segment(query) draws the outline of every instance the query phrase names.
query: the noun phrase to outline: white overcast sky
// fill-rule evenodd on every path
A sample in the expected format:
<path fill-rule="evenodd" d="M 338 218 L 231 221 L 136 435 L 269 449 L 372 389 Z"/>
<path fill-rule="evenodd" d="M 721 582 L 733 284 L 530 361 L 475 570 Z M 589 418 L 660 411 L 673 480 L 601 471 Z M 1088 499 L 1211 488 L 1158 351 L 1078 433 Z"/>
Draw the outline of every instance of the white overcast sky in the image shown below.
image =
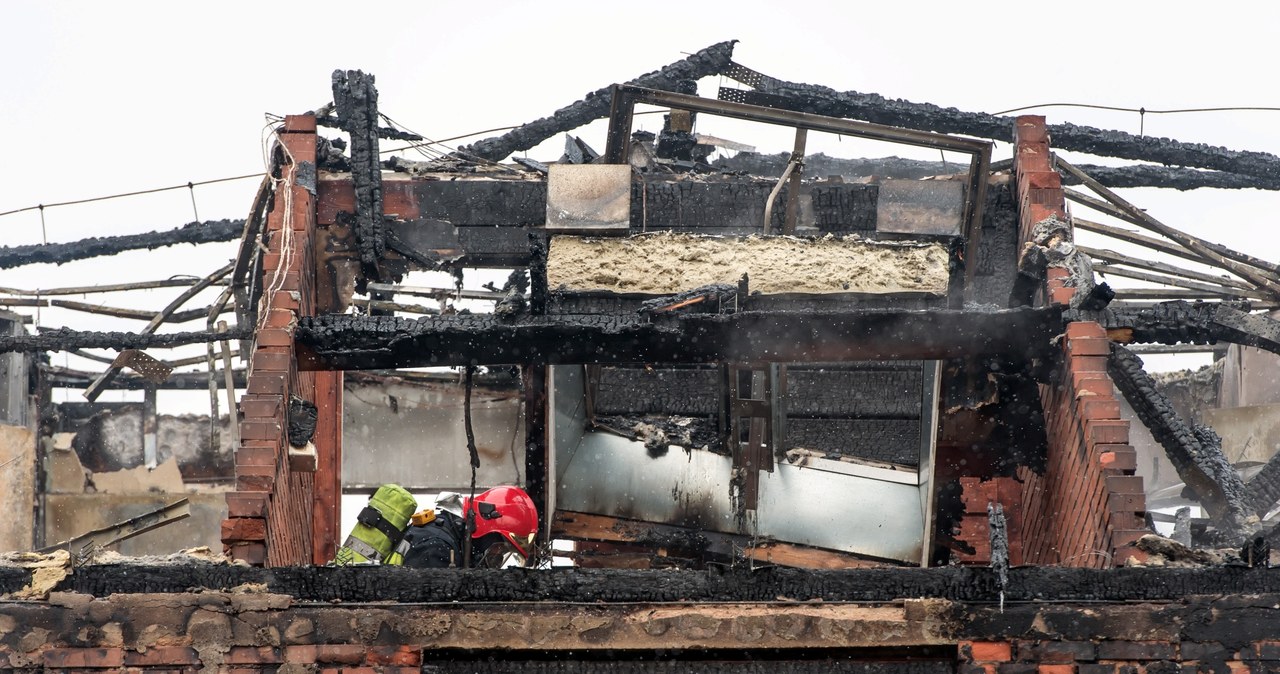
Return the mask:
<path fill-rule="evenodd" d="M 1280 39 L 1280 5 L 1259 2 L 881 3 L 825 2 L 736 2 L 204 3 L 7 2 L 0 6 L 0 59 L 7 73 L 0 109 L 6 156 L 0 164 L 0 211 L 261 171 L 264 113 L 304 112 L 330 100 L 330 73 L 337 67 L 376 73 L 382 112 L 432 138 L 445 138 L 540 118 L 599 87 L 647 72 L 720 40 L 739 39 L 734 60 L 776 77 L 990 113 L 1036 103 L 1073 102 L 1154 109 L 1220 106 L 1280 106 L 1280 94 L 1269 75 Z M 1128 189 L 1127 197 L 1167 223 L 1273 260 L 1280 258 L 1276 224 L 1280 195 L 1253 191 L 1172 192 Z M 169 229 L 194 219 L 186 190 L 47 210 L 43 235 L 36 211 L 0 217 L 0 246 Z M 209 273 L 233 256 L 233 244 L 139 252 L 67 264 L 0 271 L 0 287 L 28 289 Z M 1147 115 L 1146 133 L 1280 155 L 1280 112 Z M 200 217 L 245 218 L 256 180 L 196 188 Z M 1066 121 L 1138 132 L 1137 114 L 1049 107 L 1049 122 Z M 45 310 L 41 325 L 136 330 L 139 322 L 103 322 L 85 315 Z M 91 298 L 110 305 L 159 308 L 178 292 L 170 290 Z M 729 126 L 720 134 L 773 151 L 788 149 L 786 140 Z M 559 139 L 530 157 L 556 159 Z M 54 362 L 87 368 L 87 363 L 57 355 Z M 598 127 L 583 137 L 602 150 Z"/>

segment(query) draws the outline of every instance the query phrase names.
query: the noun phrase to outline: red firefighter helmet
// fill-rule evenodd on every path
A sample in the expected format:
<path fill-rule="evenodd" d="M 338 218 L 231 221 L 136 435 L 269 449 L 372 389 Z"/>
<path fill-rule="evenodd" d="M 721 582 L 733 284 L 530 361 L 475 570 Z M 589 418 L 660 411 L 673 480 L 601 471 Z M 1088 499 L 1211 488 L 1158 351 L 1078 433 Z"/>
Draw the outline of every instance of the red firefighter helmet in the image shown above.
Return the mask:
<path fill-rule="evenodd" d="M 478 538 L 496 532 L 513 545 L 520 554 L 528 560 L 538 525 L 537 511 L 533 500 L 524 490 L 513 486 L 500 486 L 488 490 L 475 497 L 475 506 L 469 498 L 463 498 L 463 509 L 464 515 L 475 509 L 473 538 Z"/>

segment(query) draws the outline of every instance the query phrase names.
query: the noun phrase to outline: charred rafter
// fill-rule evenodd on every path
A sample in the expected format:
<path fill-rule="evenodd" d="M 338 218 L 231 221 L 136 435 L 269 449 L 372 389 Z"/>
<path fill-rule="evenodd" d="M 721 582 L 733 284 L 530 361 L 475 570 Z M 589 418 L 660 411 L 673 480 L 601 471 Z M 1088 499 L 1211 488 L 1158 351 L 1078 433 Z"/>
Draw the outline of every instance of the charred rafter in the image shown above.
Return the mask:
<path fill-rule="evenodd" d="M 1140 419 L 1164 449 L 1183 481 L 1196 493 L 1204 507 L 1229 537 L 1238 538 L 1246 532 L 1247 520 L 1254 512 L 1246 503 L 1245 486 L 1222 452 L 1221 440 L 1211 428 L 1196 424 L 1188 425 L 1179 415 L 1168 398 L 1159 391 L 1154 381 L 1145 371 L 1140 358 L 1119 344 L 1113 344 L 1107 367 L 1113 381 Z"/>
<path fill-rule="evenodd" d="M 1156 187 L 1184 190 L 1203 188 L 1280 190 L 1280 179 L 1264 179 L 1236 173 L 1144 164 L 1120 167 L 1081 164 L 1079 168 L 1109 188 Z M 806 175 L 822 177 L 835 175 L 851 178 L 917 179 L 965 172 L 965 165 L 949 162 L 914 160 L 895 157 L 871 158 L 843 158 L 817 153 L 805 157 Z M 716 159 L 712 165 L 725 171 L 772 177 L 779 177 L 791 158 L 790 153 L 767 154 L 740 152 L 733 156 Z M 1077 185 L 1081 182 L 1072 176 L 1063 175 L 1063 185 Z"/>
<path fill-rule="evenodd" d="M 1140 309 L 1109 309 L 1099 312 L 1080 312 L 1083 318 L 1100 322 L 1107 330 L 1111 340 L 1124 343 L 1199 344 L 1214 344 L 1221 341 L 1255 347 L 1280 354 L 1280 322 L 1262 315 L 1252 314 L 1225 303 L 1192 303 L 1176 300 Z"/>
<path fill-rule="evenodd" d="M 87 348 L 132 349 L 163 348 L 228 340 L 243 340 L 252 338 L 251 330 L 234 328 L 227 332 L 216 333 L 206 332 L 184 332 L 164 334 L 139 334 L 135 333 L 78 331 L 63 328 L 45 332 L 39 335 L 0 335 L 0 352 L 68 351 Z"/>
<path fill-rule="evenodd" d="M 455 364 L 566 363 L 811 362 L 888 359 L 926 359 L 1002 353 L 1014 358 L 1035 358 L 1049 353 L 1051 337 L 1064 329 L 1059 307 L 989 311 L 925 310 L 765 311 L 730 314 L 684 314 L 649 320 L 636 316 L 610 315 L 528 316 L 509 322 L 491 315 L 466 315 L 413 318 L 336 315 L 302 319 L 295 338 L 314 357 L 299 364 L 306 368 L 361 369 Z"/>
<path fill-rule="evenodd" d="M 240 237 L 244 228 L 245 220 L 224 220 L 193 222 L 172 230 L 149 232 L 138 234 L 103 237 L 91 237 L 74 242 L 0 247 L 0 269 L 5 269 L 40 263 L 61 264 L 77 260 L 116 254 L 129 250 L 150 249 L 186 243 L 195 244 L 230 241 Z"/>
<path fill-rule="evenodd" d="M 590 122 L 608 116 L 611 105 L 611 88 L 607 86 L 587 94 L 583 99 L 558 110 L 551 116 L 527 123 L 501 136 L 482 140 L 470 146 L 462 148 L 465 152 L 493 161 L 501 160 L 515 152 L 532 148 L 556 134 L 573 130 Z M 699 79 L 724 72 L 730 65 L 735 41 L 727 41 L 712 45 L 661 69 L 635 78 L 626 83 L 653 89 L 676 91 L 681 81 Z"/>
<path fill-rule="evenodd" d="M 367 278 L 378 280 L 378 264 L 386 252 L 386 233 L 383 212 L 383 193 L 378 138 L 377 94 L 373 75 L 357 70 L 349 71 L 336 70 L 332 77 L 332 88 L 339 126 L 351 136 L 351 164 L 355 198 L 355 220 L 354 231 L 360 255 L 361 264 Z"/>
<path fill-rule="evenodd" d="M 840 92 L 828 87 L 784 81 L 759 74 L 739 66 L 726 74 L 756 89 L 754 93 L 722 89 L 722 95 L 757 105 L 769 105 L 822 115 L 850 118 L 925 131 L 968 135 L 1002 141 L 1009 140 L 1013 118 L 965 111 L 850 91 Z M 1280 157 L 1267 153 L 1235 150 L 1198 143 L 1190 143 L 1066 123 L 1047 126 L 1055 149 L 1179 166 L 1187 166 L 1253 176 L 1270 184 L 1280 179 Z"/>

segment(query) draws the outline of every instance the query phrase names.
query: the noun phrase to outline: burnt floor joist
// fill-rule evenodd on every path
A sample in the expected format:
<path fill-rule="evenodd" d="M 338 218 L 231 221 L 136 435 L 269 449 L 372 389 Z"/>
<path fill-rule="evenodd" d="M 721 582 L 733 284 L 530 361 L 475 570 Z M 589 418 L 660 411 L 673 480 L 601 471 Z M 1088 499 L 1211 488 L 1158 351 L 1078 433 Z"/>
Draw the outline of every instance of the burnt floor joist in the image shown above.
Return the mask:
<path fill-rule="evenodd" d="M 1046 355 L 1051 349 L 1050 340 L 1064 330 L 1060 308 L 1052 307 L 986 311 L 932 310 L 877 310 L 758 312 L 688 315 L 650 320 L 628 316 L 531 316 L 508 322 L 491 315 L 430 316 L 417 319 L 339 315 L 303 319 L 296 334 L 297 343 L 309 352 L 299 360 L 303 369 L 361 369 L 470 364 L 564 363 L 822 362 L 857 360 L 917 360 L 993 354 L 1029 359 Z"/>

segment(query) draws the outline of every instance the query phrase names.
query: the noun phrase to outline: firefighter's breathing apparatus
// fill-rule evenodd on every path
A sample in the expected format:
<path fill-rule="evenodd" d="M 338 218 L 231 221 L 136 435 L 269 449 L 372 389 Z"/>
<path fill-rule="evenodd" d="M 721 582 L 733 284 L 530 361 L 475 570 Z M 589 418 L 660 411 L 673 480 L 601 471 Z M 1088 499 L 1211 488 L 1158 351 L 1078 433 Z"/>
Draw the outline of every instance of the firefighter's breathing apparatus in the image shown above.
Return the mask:
<path fill-rule="evenodd" d="M 357 523 L 336 554 L 334 565 L 341 566 L 368 564 L 391 563 L 389 558 L 400 541 L 417 507 L 416 499 L 403 487 L 388 484 L 380 487 L 371 497 L 368 505 L 357 515 Z"/>

